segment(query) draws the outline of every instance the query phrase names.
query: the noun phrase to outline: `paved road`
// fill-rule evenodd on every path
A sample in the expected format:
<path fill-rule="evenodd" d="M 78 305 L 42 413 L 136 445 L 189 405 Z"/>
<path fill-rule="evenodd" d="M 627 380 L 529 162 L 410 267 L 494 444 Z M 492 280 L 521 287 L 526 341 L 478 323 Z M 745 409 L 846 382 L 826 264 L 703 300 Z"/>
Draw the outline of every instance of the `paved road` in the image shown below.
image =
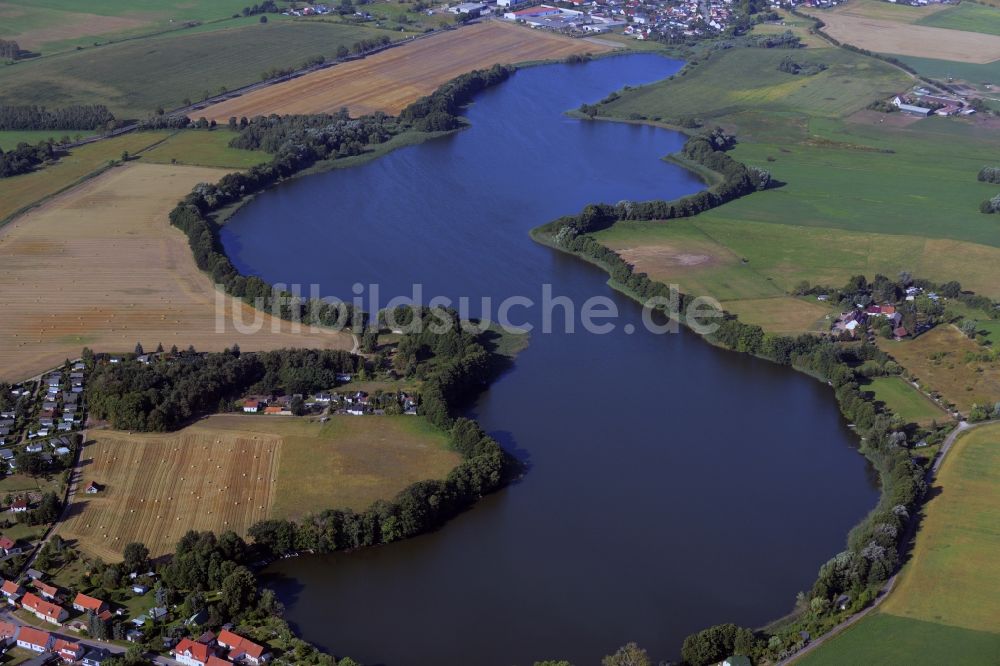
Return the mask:
<path fill-rule="evenodd" d="M 899 573 L 897 572 L 885 584 L 879 592 L 875 600 L 870 606 L 851 616 L 820 637 L 814 640 L 794 655 L 778 663 L 777 666 L 785 666 L 793 663 L 822 645 L 830 639 L 838 635 L 877 608 L 886 599 L 896 583 Z M 929 490 L 936 477 L 943 461 L 960 434 L 990 422 L 971 424 L 962 420 L 945 439 L 938 455 L 931 467 L 925 475 L 925 481 Z M 907 530 L 900 542 L 902 550 L 908 548 L 915 536 L 917 522 L 911 520 L 907 526 Z"/>

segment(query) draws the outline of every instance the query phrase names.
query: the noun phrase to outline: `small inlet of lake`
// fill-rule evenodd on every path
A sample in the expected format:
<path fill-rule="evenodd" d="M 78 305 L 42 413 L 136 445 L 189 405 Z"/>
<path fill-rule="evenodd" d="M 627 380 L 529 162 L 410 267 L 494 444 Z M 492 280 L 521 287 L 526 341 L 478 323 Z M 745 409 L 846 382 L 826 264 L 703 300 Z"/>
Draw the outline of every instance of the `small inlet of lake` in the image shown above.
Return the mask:
<path fill-rule="evenodd" d="M 625 86 L 653 82 L 676 72 L 682 63 L 649 54 L 528 68 L 478 96 L 467 112 L 472 127 L 455 134 L 401 149 L 363 165 L 293 180 L 255 198 L 222 229 L 222 242 L 239 270 L 275 283 L 320 284 L 322 294 L 349 299 L 354 284 L 378 284 L 383 299 L 412 294 L 412 284 L 421 283 L 424 296 L 501 300 L 515 294 L 541 300 L 542 285 L 578 304 L 597 294 L 613 299 L 621 312 L 614 334 L 536 332 L 514 366 L 481 396 L 469 413 L 530 467 L 523 480 L 484 500 L 436 533 L 369 551 L 283 560 L 268 568 L 267 579 L 287 608 L 287 617 L 302 637 L 333 653 L 385 666 L 528 665 L 540 659 L 567 659 L 579 665 L 594 664 L 626 641 L 637 641 L 656 659 L 677 658 L 685 634 L 723 621 L 756 627 L 790 611 L 797 591 L 809 588 L 820 565 L 843 548 L 847 533 L 877 501 L 878 490 L 826 385 L 781 366 L 715 349 L 692 334 L 654 335 L 642 327 L 640 307 L 607 287 L 605 274 L 595 267 L 532 242 L 529 230 L 590 203 L 679 197 L 704 187 L 694 176 L 661 158 L 682 147 L 683 135 L 655 127 L 571 119 L 564 112 Z M 518 311 L 524 322 L 538 324 L 538 308 Z"/>

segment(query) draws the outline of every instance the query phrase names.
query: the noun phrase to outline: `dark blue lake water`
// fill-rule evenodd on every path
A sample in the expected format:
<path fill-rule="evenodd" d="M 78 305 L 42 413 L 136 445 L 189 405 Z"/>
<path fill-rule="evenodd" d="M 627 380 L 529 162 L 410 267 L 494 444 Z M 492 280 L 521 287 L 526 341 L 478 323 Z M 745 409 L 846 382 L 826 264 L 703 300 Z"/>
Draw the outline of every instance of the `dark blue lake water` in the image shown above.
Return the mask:
<path fill-rule="evenodd" d="M 676 658 L 686 633 L 724 621 L 756 626 L 789 611 L 797 591 L 809 587 L 821 563 L 841 549 L 847 532 L 876 502 L 878 492 L 826 385 L 782 367 L 714 349 L 691 334 L 661 336 L 643 330 L 638 306 L 611 291 L 601 270 L 531 242 L 529 229 L 595 201 L 676 197 L 702 188 L 696 178 L 661 159 L 683 145 L 680 134 L 647 127 L 569 119 L 562 112 L 627 85 L 656 81 L 678 70 L 680 63 L 652 55 L 632 55 L 577 65 L 556 65 L 520 70 L 511 80 L 479 96 L 468 111 L 471 129 L 401 150 L 365 165 L 300 179 L 267 192 L 245 207 L 223 230 L 223 243 L 239 269 L 273 282 L 319 284 L 323 294 L 350 298 L 354 283 L 378 283 L 383 298 L 410 293 L 416 281 L 426 297 L 540 297 L 543 284 L 579 303 L 596 294 L 612 298 L 621 312 L 613 334 L 534 333 L 531 345 L 470 411 L 505 445 L 531 464 L 525 480 L 487 499 L 436 533 L 363 553 L 285 560 L 271 567 L 271 583 L 286 605 L 289 619 L 305 638 L 337 655 L 350 655 L 368 664 L 439 666 L 443 664 L 524 665 L 546 658 L 593 664 L 625 641 L 636 640 L 658 659 Z M 538 324 L 538 308 L 516 310 L 516 320 Z"/>

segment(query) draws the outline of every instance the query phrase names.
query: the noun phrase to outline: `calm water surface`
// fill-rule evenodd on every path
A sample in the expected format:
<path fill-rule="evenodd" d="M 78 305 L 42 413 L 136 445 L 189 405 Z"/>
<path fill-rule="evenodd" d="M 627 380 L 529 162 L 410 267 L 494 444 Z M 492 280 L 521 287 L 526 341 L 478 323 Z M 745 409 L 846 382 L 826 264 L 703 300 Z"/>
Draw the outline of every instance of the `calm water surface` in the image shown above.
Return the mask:
<path fill-rule="evenodd" d="M 511 80 L 479 96 L 469 111 L 470 130 L 399 151 L 363 166 L 300 179 L 258 197 L 223 229 L 223 242 L 239 269 L 277 283 L 320 283 L 323 294 L 349 297 L 354 283 L 379 283 L 383 298 L 410 294 L 413 282 L 423 283 L 424 296 L 528 296 L 539 300 L 543 283 L 579 303 L 593 295 L 612 296 L 623 313 L 616 334 L 536 334 L 515 365 L 470 410 L 486 429 L 531 466 L 523 481 L 486 499 L 436 533 L 366 552 L 280 561 L 270 569 L 270 582 L 286 605 L 289 619 L 305 638 L 338 655 L 389 666 L 510 665 L 557 657 L 585 666 L 631 639 L 660 659 L 675 658 L 686 633 L 727 620 L 754 627 L 789 611 L 796 592 L 810 586 L 819 565 L 841 548 L 847 531 L 874 505 L 878 493 L 826 386 L 784 368 L 715 349 L 691 335 L 658 336 L 642 331 L 638 306 L 611 291 L 601 270 L 532 243 L 528 230 L 591 202 L 676 197 L 702 188 L 688 173 L 660 159 L 683 144 L 682 136 L 654 128 L 568 119 L 561 112 L 626 85 L 655 81 L 678 70 L 680 63 L 651 55 L 633 55 L 578 65 L 557 65 L 520 70 Z M 521 310 L 525 322 L 537 323 L 539 313 Z M 624 323 L 636 324 L 638 333 L 622 333 Z"/>

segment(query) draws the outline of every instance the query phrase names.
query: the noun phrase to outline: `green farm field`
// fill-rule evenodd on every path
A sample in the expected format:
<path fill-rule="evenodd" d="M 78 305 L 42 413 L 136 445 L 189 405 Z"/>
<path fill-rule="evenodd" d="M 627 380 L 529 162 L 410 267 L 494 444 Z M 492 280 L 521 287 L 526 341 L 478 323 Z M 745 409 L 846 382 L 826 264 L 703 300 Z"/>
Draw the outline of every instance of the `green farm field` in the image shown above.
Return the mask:
<path fill-rule="evenodd" d="M 228 19 L 246 6 L 245 0 L 214 0 L 210 2 L 192 2 L 188 0 L 93 0 L 83 3 L 73 0 L 3 0 L 0 5 L 0 38 L 16 40 L 21 47 L 45 55 L 78 48 L 93 47 L 95 43 L 105 44 L 110 41 L 133 38 L 164 31 L 175 30 L 188 22 L 214 22 Z"/>
<path fill-rule="evenodd" d="M 870 384 L 863 386 L 861 390 L 873 392 L 876 400 L 883 403 L 895 414 L 908 423 L 927 425 L 935 420 L 941 423 L 951 419 L 947 413 L 903 379 L 899 377 L 879 377 L 871 380 Z"/>
<path fill-rule="evenodd" d="M 962 2 L 958 5 L 946 8 L 940 11 L 923 17 L 916 21 L 916 24 L 935 27 L 945 28 L 996 35 L 1000 35 L 1000 9 L 971 2 Z"/>
<path fill-rule="evenodd" d="M 43 141 L 53 140 L 58 141 L 64 137 L 68 137 L 72 140 L 92 136 L 95 132 L 87 131 L 65 130 L 52 130 L 20 131 L 10 130 L 8 131 L 0 131 L 0 149 L 5 150 L 9 150 L 15 148 L 18 144 L 23 142 L 33 145 Z"/>
<path fill-rule="evenodd" d="M 898 664 L 913 666 L 937 666 L 943 664 L 955 666 L 978 666 L 995 662 L 1000 650 L 1000 634 L 965 629 L 944 624 L 903 618 L 876 611 L 810 654 L 794 662 L 795 666 L 894 666 Z"/>
<path fill-rule="evenodd" d="M 936 491 L 927 505 L 911 560 L 904 566 L 896 585 L 879 610 L 796 663 L 805 666 L 823 666 L 835 664 L 993 664 L 1000 658 L 1000 579 L 995 574 L 996 554 L 1000 548 L 1000 429 L 1000 424 L 990 424 L 961 435 L 944 461 L 935 483 Z"/>
<path fill-rule="evenodd" d="M 985 64 L 963 63 L 937 59 L 897 55 L 897 58 L 924 76 L 946 82 L 950 79 L 963 80 L 979 87 L 986 83 L 1000 86 L 1000 60 Z"/>
<path fill-rule="evenodd" d="M 276 68 L 295 67 L 314 56 L 334 57 L 339 46 L 351 47 L 358 40 L 398 34 L 365 27 L 306 21 L 274 21 L 266 24 L 252 23 L 233 28 L 199 32 L 180 32 L 28 61 L 0 69 L 0 97 L 21 103 L 53 106 L 104 103 L 120 118 L 140 118 L 151 114 L 157 107 L 176 108 L 186 99 L 196 101 L 218 93 L 222 87 L 232 89 L 259 81 L 261 73 Z"/>
<path fill-rule="evenodd" d="M 181 130 L 162 143 L 143 154 L 143 160 L 155 163 L 171 163 L 240 169 L 248 168 L 269 161 L 271 156 L 260 150 L 242 150 L 229 147 L 229 143 L 238 133 L 222 128 L 211 130 Z"/>

